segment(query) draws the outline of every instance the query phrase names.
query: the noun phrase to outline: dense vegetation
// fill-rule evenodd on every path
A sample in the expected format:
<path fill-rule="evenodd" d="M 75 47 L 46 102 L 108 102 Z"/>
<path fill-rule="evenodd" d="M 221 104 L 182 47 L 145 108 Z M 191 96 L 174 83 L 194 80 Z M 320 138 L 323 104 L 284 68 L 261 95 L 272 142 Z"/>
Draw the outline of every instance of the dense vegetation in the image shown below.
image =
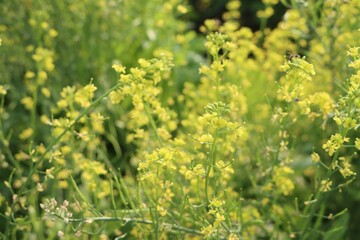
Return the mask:
<path fill-rule="evenodd" d="M 262 0 L 262 8 L 255 14 L 259 21 L 259 31 L 244 26 L 241 14 L 241 1 L 229 0 L 221 19 L 207 19 L 197 29 L 190 19 L 198 19 L 190 3 L 182 0 L 123 1 L 119 0 L 48 1 L 36 0 L 0 1 L 0 237 L 7 239 L 301 239 L 355 239 L 358 235 L 360 183 L 356 175 L 360 169 L 359 157 L 360 143 L 360 0 L 311 1 L 291 0 Z M 275 8 L 287 9 L 276 27 L 268 27 Z M 212 2 L 204 0 L 194 5 L 206 8 Z"/>

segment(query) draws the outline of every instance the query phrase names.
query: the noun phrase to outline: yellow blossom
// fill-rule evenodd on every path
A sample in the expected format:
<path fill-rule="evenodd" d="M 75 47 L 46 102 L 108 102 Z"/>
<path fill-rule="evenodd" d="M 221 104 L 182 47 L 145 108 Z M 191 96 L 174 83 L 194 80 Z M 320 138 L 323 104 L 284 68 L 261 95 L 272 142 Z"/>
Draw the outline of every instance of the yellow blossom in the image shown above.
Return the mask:
<path fill-rule="evenodd" d="M 205 227 L 202 227 L 201 229 L 201 233 L 204 234 L 205 237 L 209 237 L 213 234 L 215 230 L 213 226 L 211 224 Z"/>
<path fill-rule="evenodd" d="M 206 143 L 212 143 L 214 140 L 213 136 L 210 134 L 203 134 L 205 135 L 201 135 L 198 140 L 199 142 L 203 144 Z"/>
<path fill-rule="evenodd" d="M 219 199 L 220 198 L 212 198 L 210 201 L 210 206 L 212 206 L 216 208 L 220 207 L 225 203 L 224 201 Z"/>
<path fill-rule="evenodd" d="M 359 150 L 360 150 L 360 138 L 356 138 L 355 143 L 355 148 Z"/>
<path fill-rule="evenodd" d="M 31 97 L 25 97 L 21 99 L 21 102 L 27 110 L 31 110 L 33 107 L 34 101 L 33 103 L 33 98 Z"/>
<path fill-rule="evenodd" d="M 203 175 L 205 174 L 205 170 L 203 165 L 202 164 L 198 164 L 193 168 L 193 172 L 197 175 Z"/>
<path fill-rule="evenodd" d="M 24 130 L 20 133 L 19 138 L 23 140 L 30 138 L 33 134 L 33 130 L 32 128 L 28 128 Z"/>
<path fill-rule="evenodd" d="M 343 143 L 349 141 L 349 138 L 344 137 L 337 133 L 337 134 L 331 136 L 329 140 L 322 146 L 325 151 L 328 152 L 329 156 L 332 156 L 337 150 L 341 148 Z"/>
<path fill-rule="evenodd" d="M 158 213 L 159 211 L 160 216 L 165 216 L 167 214 L 167 210 L 163 208 L 163 207 L 158 205 L 157 208 Z"/>
<path fill-rule="evenodd" d="M 123 96 L 120 91 L 116 90 L 114 91 L 112 91 L 109 95 L 110 100 L 112 104 L 115 104 L 120 103 L 123 98 Z"/>
<path fill-rule="evenodd" d="M 271 17 L 274 13 L 274 9 L 272 7 L 268 7 L 263 10 L 260 10 L 256 13 L 257 17 L 262 18 L 267 18 Z"/>
<path fill-rule="evenodd" d="M 31 157 L 29 155 L 21 151 L 21 152 L 15 154 L 15 159 L 19 161 L 27 160 Z"/>
<path fill-rule="evenodd" d="M 44 87 L 45 88 L 41 88 L 41 92 L 45 97 L 49 98 L 51 95 L 51 93 L 49 89 Z"/>
<path fill-rule="evenodd" d="M 39 71 L 38 74 L 37 78 L 37 82 L 39 85 L 43 85 L 48 78 L 47 73 L 44 71 Z"/>
<path fill-rule="evenodd" d="M 34 78 L 35 77 L 35 73 L 31 71 L 26 71 L 25 76 L 25 78 L 30 79 L 30 78 Z"/>
<path fill-rule="evenodd" d="M 141 58 L 138 60 L 139 65 L 144 68 L 150 67 L 151 65 L 151 63 L 145 59 Z"/>
<path fill-rule="evenodd" d="M 274 169 L 273 180 L 275 184 L 282 194 L 286 196 L 292 193 L 295 187 L 294 183 L 293 182 L 289 177 L 289 175 L 293 174 L 294 172 L 292 169 L 286 166 L 281 166 L 283 167 L 275 167 Z"/>
<path fill-rule="evenodd" d="M 46 149 L 44 145 L 43 144 L 39 144 L 41 145 L 36 146 L 36 149 L 38 153 L 43 154 L 45 153 Z"/>
<path fill-rule="evenodd" d="M 223 215 L 218 212 L 215 214 L 216 218 L 213 224 L 215 228 L 218 228 L 221 223 L 225 221 L 225 219 L 224 215 Z"/>
<path fill-rule="evenodd" d="M 238 236 L 236 234 L 232 233 L 231 233 L 228 238 L 228 240 L 239 240 Z"/>
<path fill-rule="evenodd" d="M 0 95 L 6 95 L 7 93 L 7 91 L 3 85 L 0 85 Z"/>
<path fill-rule="evenodd" d="M 188 12 L 188 8 L 187 10 L 186 6 L 182 5 L 179 5 L 177 6 L 177 10 L 180 14 L 184 14 Z"/>
<path fill-rule="evenodd" d="M 351 165 L 348 160 L 345 160 L 341 162 L 341 165 L 340 170 L 339 170 L 343 177 L 346 178 L 350 176 L 356 175 L 356 173 L 355 172 L 351 170 Z"/>
<path fill-rule="evenodd" d="M 318 153 L 312 153 L 311 156 L 312 161 L 316 163 L 320 161 L 320 155 L 319 157 Z"/>
<path fill-rule="evenodd" d="M 116 72 L 121 73 L 125 73 L 126 68 L 122 65 L 120 64 L 113 64 L 112 67 Z"/>
<path fill-rule="evenodd" d="M 47 29 L 49 26 L 50 25 L 46 22 L 41 22 L 40 26 L 42 27 L 40 28 Z"/>
<path fill-rule="evenodd" d="M 49 36 L 53 37 L 53 38 L 57 36 L 58 34 L 58 32 L 54 29 L 50 29 L 49 32 Z"/>
<path fill-rule="evenodd" d="M 321 190 L 324 192 L 330 191 L 331 189 L 332 181 L 328 179 L 329 180 L 322 180 L 321 183 Z"/>

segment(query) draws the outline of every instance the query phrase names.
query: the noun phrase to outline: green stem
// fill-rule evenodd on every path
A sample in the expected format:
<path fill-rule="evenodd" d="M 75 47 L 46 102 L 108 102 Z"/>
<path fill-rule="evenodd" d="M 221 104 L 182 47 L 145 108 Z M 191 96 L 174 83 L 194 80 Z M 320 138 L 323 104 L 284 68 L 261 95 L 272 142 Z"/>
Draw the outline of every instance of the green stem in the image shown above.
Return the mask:
<path fill-rule="evenodd" d="M 206 171 L 205 176 L 205 196 L 206 204 L 208 207 L 209 203 L 209 196 L 208 191 L 209 181 L 209 177 L 211 170 L 215 163 L 215 158 L 216 144 L 218 136 L 217 131 L 215 132 L 215 136 L 212 144 L 210 153 L 210 157 L 209 161 L 207 161 Z"/>
<path fill-rule="evenodd" d="M 162 140 L 158 134 L 157 131 L 157 127 L 152 115 L 151 116 L 150 108 L 147 103 L 144 103 L 145 109 L 145 111 L 149 119 L 151 128 L 152 128 L 156 138 L 161 146 L 163 146 L 163 144 Z"/>
<path fill-rule="evenodd" d="M 115 181 L 116 186 L 119 193 L 120 198 L 124 205 L 127 206 L 128 202 L 126 201 L 122 190 L 121 189 L 120 183 L 119 180 L 115 174 L 112 170 L 113 169 L 110 169 L 110 173 L 111 173 Z"/>
<path fill-rule="evenodd" d="M 36 113 L 37 115 L 36 110 L 38 98 L 38 86 L 36 82 L 36 86 L 33 93 L 33 105 L 31 111 L 31 127 L 33 131 L 33 133 L 31 137 L 31 141 L 34 142 L 35 136 L 36 131 L 37 133 L 36 126 L 37 128 Z"/>
<path fill-rule="evenodd" d="M 142 219 L 125 218 L 115 217 L 95 217 L 91 218 L 75 219 L 70 219 L 67 221 L 72 222 L 82 222 L 89 221 L 94 222 L 98 221 L 102 222 L 117 221 L 122 221 L 126 223 L 131 222 L 154 225 L 153 224 L 155 223 L 153 221 Z M 200 231 L 193 229 L 180 226 L 176 224 L 164 223 L 162 223 L 161 226 L 175 230 L 198 235 L 203 235 Z"/>
<path fill-rule="evenodd" d="M 119 180 L 120 184 L 122 187 L 124 191 L 124 193 L 128 200 L 130 204 L 130 206 L 132 209 L 136 209 L 136 207 L 132 199 L 128 189 L 124 180 L 121 174 L 121 169 L 119 169 L 120 174 L 119 175 Z M 139 199 L 138 201 L 138 206 L 139 204 Z"/>
<path fill-rule="evenodd" d="M 4 112 L 1 112 L 0 115 L 0 142 L 1 140 L 2 144 L 4 147 L 3 149 L 8 157 L 9 161 L 14 165 L 16 169 L 20 171 L 21 169 L 20 164 L 16 160 L 13 155 L 9 147 L 9 140 L 4 137 L 3 132 L 2 113 Z M 0 111 L 1 111 L 5 111 L 4 106 L 5 100 L 4 95 L 1 99 L 0 106 Z"/>
<path fill-rule="evenodd" d="M 267 24 L 268 18 L 260 18 L 260 29 L 259 46 L 262 46 L 264 42 L 265 36 L 265 29 Z"/>
<path fill-rule="evenodd" d="M 308 229 L 313 216 L 315 216 L 315 212 L 318 208 L 320 205 L 320 210 L 316 220 L 315 221 L 314 227 L 313 231 L 319 228 L 321 224 L 321 219 L 323 218 L 325 209 L 324 199 L 323 196 L 324 194 L 321 188 L 321 182 L 319 182 L 314 199 L 318 200 L 310 206 L 311 207 L 305 209 L 303 215 L 308 217 L 307 218 L 305 223 L 303 226 L 299 240 L 304 239 L 306 239 L 309 234 L 309 233 Z M 338 149 L 334 156 L 333 156 L 331 164 L 333 164 L 338 158 L 340 153 L 340 149 Z M 332 170 L 330 166 L 327 170 L 325 179 L 327 179 L 331 176 L 332 172 Z M 347 132 L 346 130 L 343 136 L 346 136 Z M 307 213 L 308 209 L 310 212 L 309 216 Z"/>
<path fill-rule="evenodd" d="M 78 187 L 73 177 L 71 176 L 73 175 L 70 175 L 70 179 L 73 187 L 80 197 L 91 209 L 95 214 L 96 212 L 96 215 L 101 216 L 103 215 L 97 210 L 97 209 L 93 207 L 91 203 L 87 200 Z"/>

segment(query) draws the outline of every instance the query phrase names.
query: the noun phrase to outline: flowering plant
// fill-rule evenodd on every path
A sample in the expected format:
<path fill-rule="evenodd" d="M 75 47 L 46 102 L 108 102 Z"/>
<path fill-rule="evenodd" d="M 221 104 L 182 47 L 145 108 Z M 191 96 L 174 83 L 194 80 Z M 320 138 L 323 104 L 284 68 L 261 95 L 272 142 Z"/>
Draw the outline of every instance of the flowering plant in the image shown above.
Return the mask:
<path fill-rule="evenodd" d="M 193 9 L 183 0 L 161 1 L 136 1 L 86 0 L 78 3 L 46 3 L 26 0 L 18 13 L 16 2 L 3 3 L 9 14 L 0 14 L 0 78 L 0 163 L 1 171 L 0 220 L 1 238 L 28 238 L 171 239 L 343 239 L 347 236 L 357 236 L 357 184 L 360 114 L 360 38 L 359 1 L 294 1 L 262 0 L 263 8 L 256 13 L 260 23 L 260 30 L 251 30 L 241 24 L 240 0 L 229 0 L 221 20 L 206 19 L 197 32 L 190 29 L 186 19 Z M 280 4 L 287 8 L 282 20 L 273 30 L 266 25 Z"/>

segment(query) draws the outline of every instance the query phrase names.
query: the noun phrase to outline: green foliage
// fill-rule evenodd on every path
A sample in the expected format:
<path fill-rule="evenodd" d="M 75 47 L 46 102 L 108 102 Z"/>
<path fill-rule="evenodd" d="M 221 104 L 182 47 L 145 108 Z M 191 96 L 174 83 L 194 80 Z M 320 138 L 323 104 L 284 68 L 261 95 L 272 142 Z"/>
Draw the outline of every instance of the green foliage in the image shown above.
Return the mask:
<path fill-rule="evenodd" d="M 0 219 L 1 237 L 11 239 L 99 239 L 336 239 L 355 238 L 359 232 L 355 225 L 359 220 L 357 209 L 359 183 L 356 176 L 360 168 L 358 163 L 360 114 L 360 35 L 360 1 L 290 1 L 264 0 L 256 15 L 260 23 L 260 30 L 254 31 L 241 25 L 241 1 L 229 0 L 221 21 L 209 19 L 195 33 L 187 19 L 194 12 L 186 1 L 124 1 L 102 0 L 66 1 L 17 0 L 3 2 L 0 14 Z M 268 22 L 281 4 L 288 9 L 276 28 L 268 28 Z M 199 1 L 204 7 L 210 1 Z"/>

